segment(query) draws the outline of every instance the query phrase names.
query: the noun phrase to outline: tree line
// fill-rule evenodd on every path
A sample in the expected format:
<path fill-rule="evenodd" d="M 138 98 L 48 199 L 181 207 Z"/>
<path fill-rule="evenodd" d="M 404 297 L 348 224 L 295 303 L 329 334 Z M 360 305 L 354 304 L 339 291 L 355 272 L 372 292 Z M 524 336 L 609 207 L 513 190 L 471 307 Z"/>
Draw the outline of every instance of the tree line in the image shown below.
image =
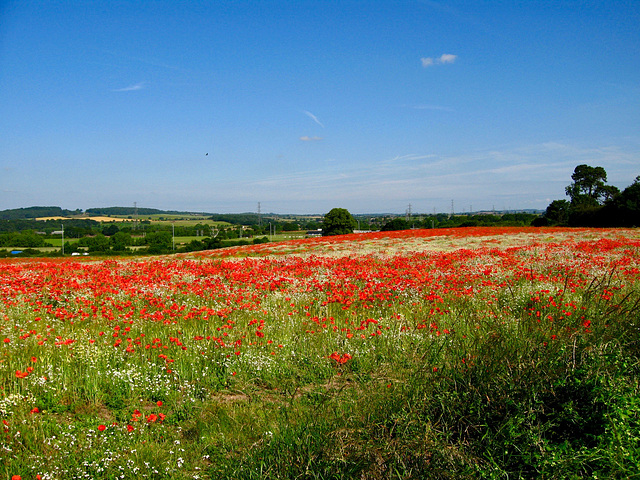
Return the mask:
<path fill-rule="evenodd" d="M 60 216 L 64 217 L 81 214 L 82 210 L 77 210 L 73 211 L 64 209 L 56 206 L 35 206 L 24 208 L 12 209 L 0 211 L 0 220 L 32 219 L 43 217 L 53 217 Z"/>
<path fill-rule="evenodd" d="M 604 168 L 599 166 L 595 167 L 584 164 L 576 166 L 571 178 L 573 182 L 565 188 L 565 192 L 569 199 L 555 200 L 549 204 L 543 216 L 533 224 L 541 226 L 550 225 L 596 227 L 635 227 L 640 226 L 640 176 L 636 177 L 633 183 L 621 191 L 617 187 L 607 184 L 607 174 Z"/>
<path fill-rule="evenodd" d="M 369 218 L 358 216 L 354 216 L 347 210 L 343 208 L 334 208 L 324 216 L 322 224 L 322 235 L 328 236 L 352 233 L 357 229 L 362 230 L 373 230 L 388 231 L 424 228 L 451 228 L 481 226 L 530 226 L 535 219 L 539 218 L 539 214 L 521 212 L 517 213 L 497 214 L 473 214 L 453 215 L 441 213 L 430 215 L 397 216 L 393 215 Z"/>

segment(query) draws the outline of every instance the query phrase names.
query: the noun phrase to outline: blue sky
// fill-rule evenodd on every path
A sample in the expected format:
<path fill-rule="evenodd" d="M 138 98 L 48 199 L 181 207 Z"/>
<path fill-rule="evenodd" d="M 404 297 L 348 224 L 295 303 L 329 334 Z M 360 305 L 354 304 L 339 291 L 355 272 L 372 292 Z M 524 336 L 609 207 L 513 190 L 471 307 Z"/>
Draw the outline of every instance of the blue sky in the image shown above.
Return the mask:
<path fill-rule="evenodd" d="M 575 165 L 604 166 L 610 183 L 623 189 L 640 173 L 640 5 L 633 1 L 210 1 L 0 1 L 0 210 L 44 204 L 83 209 L 116 205 L 209 212 L 257 211 L 283 213 L 324 213 L 336 206 L 358 213 L 393 212 L 450 212 L 452 200 L 455 210 L 545 208 L 553 199 L 562 199 Z"/>

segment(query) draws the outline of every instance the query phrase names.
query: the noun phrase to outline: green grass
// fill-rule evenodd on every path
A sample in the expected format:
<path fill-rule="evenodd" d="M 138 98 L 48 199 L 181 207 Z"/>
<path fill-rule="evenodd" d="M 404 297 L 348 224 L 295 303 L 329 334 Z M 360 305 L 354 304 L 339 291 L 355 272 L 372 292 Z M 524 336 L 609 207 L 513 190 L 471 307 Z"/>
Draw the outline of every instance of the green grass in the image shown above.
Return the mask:
<path fill-rule="evenodd" d="M 185 244 L 186 244 L 194 240 L 203 241 L 205 237 L 201 236 L 175 236 L 174 239 L 176 245 Z"/>

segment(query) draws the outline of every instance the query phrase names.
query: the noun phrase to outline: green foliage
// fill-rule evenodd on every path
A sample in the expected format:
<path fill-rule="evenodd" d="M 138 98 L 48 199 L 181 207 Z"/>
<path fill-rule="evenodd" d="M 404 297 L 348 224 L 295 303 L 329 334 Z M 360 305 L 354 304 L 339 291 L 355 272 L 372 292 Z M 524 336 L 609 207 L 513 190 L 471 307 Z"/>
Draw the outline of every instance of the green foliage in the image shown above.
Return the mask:
<path fill-rule="evenodd" d="M 209 217 L 210 220 L 222 222 L 227 222 L 234 225 L 256 225 L 260 222 L 260 217 L 255 213 L 242 213 L 240 214 L 214 214 Z"/>
<path fill-rule="evenodd" d="M 164 253 L 169 252 L 172 248 L 172 236 L 171 232 L 167 231 L 159 231 L 155 232 L 151 232 L 147 233 L 145 237 L 145 241 L 148 246 L 148 252 L 153 254 Z"/>
<path fill-rule="evenodd" d="M 118 251 L 124 251 L 127 246 L 131 246 L 133 244 L 133 240 L 131 234 L 120 231 L 111 236 L 109 240 L 113 250 Z"/>
<path fill-rule="evenodd" d="M 41 221 L 26 219 L 8 219 L 0 220 L 0 232 L 23 232 L 28 230 L 45 232 L 47 234 L 51 234 L 52 232 L 61 230 L 61 220 L 51 220 Z M 98 229 L 99 223 L 95 221 L 86 219 L 65 219 L 64 224 L 65 234 L 74 237 L 82 236 L 93 233 L 97 233 Z"/>
<path fill-rule="evenodd" d="M 332 208 L 324 217 L 322 226 L 323 232 L 323 236 L 329 236 L 353 233 L 353 231 L 357 226 L 357 222 L 349 212 L 348 210 L 341 208 Z"/>
<path fill-rule="evenodd" d="M 300 230 L 300 226 L 295 222 L 286 222 L 282 224 L 282 231 L 296 231 Z"/>
<path fill-rule="evenodd" d="M 398 217 L 386 223 L 381 229 L 381 231 L 386 231 L 405 230 L 410 228 L 410 224 L 405 219 Z"/>
<path fill-rule="evenodd" d="M 570 202 L 563 200 L 555 200 L 548 206 L 544 216 L 544 223 L 554 225 L 587 226 L 607 227 L 640 225 L 640 188 L 639 177 L 621 193 L 616 186 L 606 185 L 607 175 L 603 167 L 593 167 L 583 164 L 576 167 L 571 177 L 573 182 L 565 188 L 565 192 L 570 198 Z"/>
<path fill-rule="evenodd" d="M 535 220 L 539 218 L 539 214 L 521 212 L 521 213 L 459 215 L 450 216 L 446 214 L 440 214 L 425 216 L 414 216 L 410 218 L 408 222 L 409 228 L 450 228 L 476 226 L 530 226 Z M 404 217 L 396 217 L 402 220 Z"/>
<path fill-rule="evenodd" d="M 81 213 L 81 210 L 72 211 L 63 209 L 59 207 L 47 206 L 36 206 L 24 208 L 4 210 L 0 211 L 0 219 L 33 219 L 41 217 L 47 217 L 64 216 L 77 215 Z"/>
<path fill-rule="evenodd" d="M 92 237 L 84 237 L 78 242 L 78 246 L 87 247 L 89 252 L 95 253 L 98 252 L 105 252 L 110 250 L 110 239 L 102 234 L 99 234 Z"/>
<path fill-rule="evenodd" d="M 11 247 L 32 248 L 45 246 L 45 242 L 42 236 L 29 231 L 25 231 L 21 233 L 6 233 L 0 234 L 0 247 Z"/>
<path fill-rule="evenodd" d="M 547 208 L 544 215 L 550 225 L 567 225 L 569 220 L 570 207 L 570 203 L 566 200 L 554 200 Z"/>
<path fill-rule="evenodd" d="M 105 226 L 102 230 L 102 234 L 108 236 L 112 236 L 118 232 L 119 232 L 119 230 L 118 226 L 114 223 L 110 223 L 109 225 Z"/>
<path fill-rule="evenodd" d="M 626 188 L 617 196 L 605 204 L 602 217 L 607 220 L 606 225 L 627 227 L 640 226 L 640 176 L 638 176 L 631 185 Z"/>
<path fill-rule="evenodd" d="M 143 216 L 150 215 L 158 215 L 162 214 L 169 215 L 180 215 L 189 214 L 188 212 L 170 211 L 162 210 L 151 208 L 121 207 L 104 207 L 100 208 L 90 208 L 86 210 L 86 213 L 90 215 L 101 216 L 121 216 L 138 214 Z"/>
<path fill-rule="evenodd" d="M 595 206 L 601 204 L 605 199 L 607 192 L 605 185 L 607 178 L 606 170 L 602 167 L 592 167 L 585 164 L 582 164 L 575 167 L 574 172 L 571 177 L 574 182 L 565 188 L 566 193 L 571 199 L 572 206 L 583 205 Z"/>

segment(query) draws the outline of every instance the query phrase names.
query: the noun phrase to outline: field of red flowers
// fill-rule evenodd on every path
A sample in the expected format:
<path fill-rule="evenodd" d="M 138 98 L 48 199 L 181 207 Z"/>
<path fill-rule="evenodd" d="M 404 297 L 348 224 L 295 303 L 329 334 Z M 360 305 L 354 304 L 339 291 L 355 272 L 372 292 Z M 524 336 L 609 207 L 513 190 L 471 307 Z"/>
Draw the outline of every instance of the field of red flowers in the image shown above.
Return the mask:
<path fill-rule="evenodd" d="M 550 478 L 622 476 L 638 466 L 638 337 L 640 302 L 640 232 L 634 230 L 470 228 L 373 233 L 232 248 L 179 256 L 132 259 L 0 260 L 0 417 L 3 423 L 0 444 L 0 476 L 28 478 L 465 478 L 540 477 Z"/>

